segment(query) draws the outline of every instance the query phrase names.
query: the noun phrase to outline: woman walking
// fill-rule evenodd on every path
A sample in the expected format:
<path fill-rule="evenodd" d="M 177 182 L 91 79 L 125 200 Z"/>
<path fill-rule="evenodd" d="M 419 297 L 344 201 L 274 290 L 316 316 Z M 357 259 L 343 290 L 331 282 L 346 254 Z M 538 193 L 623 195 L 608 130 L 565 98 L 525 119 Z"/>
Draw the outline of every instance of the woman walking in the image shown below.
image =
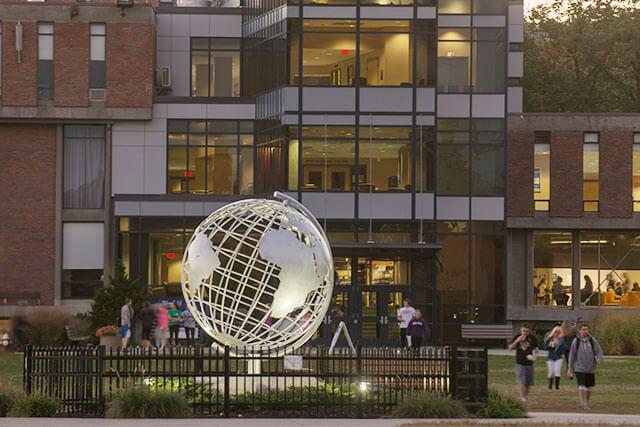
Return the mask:
<path fill-rule="evenodd" d="M 407 336 L 411 338 L 411 348 L 414 352 L 418 353 L 424 339 L 427 342 L 430 338 L 430 332 L 428 327 L 422 316 L 421 310 L 416 310 L 413 316 L 413 319 L 409 321 L 406 332 Z"/>
<path fill-rule="evenodd" d="M 544 347 L 548 352 L 547 358 L 548 378 L 548 387 L 551 391 L 555 379 L 555 387 L 558 391 L 560 381 L 563 356 L 566 349 L 565 342 L 562 333 L 562 328 L 559 326 L 555 326 L 550 332 L 544 342 Z"/>

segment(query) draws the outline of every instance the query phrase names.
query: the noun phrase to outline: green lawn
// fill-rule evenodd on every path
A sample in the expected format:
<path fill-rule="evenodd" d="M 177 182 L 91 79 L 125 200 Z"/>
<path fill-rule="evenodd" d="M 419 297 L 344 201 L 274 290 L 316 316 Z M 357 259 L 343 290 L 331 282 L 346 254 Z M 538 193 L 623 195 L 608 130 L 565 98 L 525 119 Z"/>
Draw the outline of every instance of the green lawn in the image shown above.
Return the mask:
<path fill-rule="evenodd" d="M 599 413 L 640 414 L 640 357 L 608 357 L 599 369 L 596 380 L 596 386 L 592 400 L 592 412 Z M 574 412 L 578 410 L 578 400 L 575 381 L 570 381 L 563 377 L 560 390 L 549 391 L 547 387 L 546 372 L 546 361 L 541 358 L 536 363 L 536 385 L 531 394 L 528 406 L 529 411 Z M 516 396 L 514 366 L 514 356 L 490 356 L 489 385 L 511 395 Z M 22 374 L 23 354 L 0 354 L 0 377 L 11 385 L 22 386 Z"/>
<path fill-rule="evenodd" d="M 22 387 L 23 357 L 23 353 L 0 353 L 0 377 L 3 384 L 5 383 L 11 386 Z"/>
<path fill-rule="evenodd" d="M 597 371 L 596 384 L 591 400 L 592 413 L 640 414 L 640 357 L 605 357 L 605 361 Z M 535 386 L 530 396 L 527 410 L 534 411 L 567 412 L 575 412 L 579 410 L 579 400 L 575 381 L 570 381 L 564 376 L 561 381 L 560 390 L 548 390 L 546 374 L 546 359 L 540 358 L 535 365 Z M 507 394 L 516 395 L 514 366 L 514 356 L 490 356 L 489 385 Z M 567 367 L 563 366 L 563 373 Z"/>

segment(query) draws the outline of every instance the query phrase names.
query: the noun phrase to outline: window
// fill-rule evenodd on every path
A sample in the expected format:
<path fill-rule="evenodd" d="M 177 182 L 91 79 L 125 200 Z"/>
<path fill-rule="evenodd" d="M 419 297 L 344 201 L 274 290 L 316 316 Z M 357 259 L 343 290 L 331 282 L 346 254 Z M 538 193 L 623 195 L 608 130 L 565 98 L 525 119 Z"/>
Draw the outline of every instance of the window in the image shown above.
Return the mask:
<path fill-rule="evenodd" d="M 235 38 L 191 38 L 191 94 L 195 97 L 240 97 L 240 40 Z"/>
<path fill-rule="evenodd" d="M 594 132 L 588 132 L 584 134 L 583 155 L 583 203 L 585 212 L 597 212 L 599 208 L 599 134 Z"/>
<path fill-rule="evenodd" d="M 409 275 L 410 271 L 410 263 L 407 259 L 395 258 L 382 259 L 376 258 L 358 258 L 357 273 L 357 281 L 359 285 L 406 285 L 412 283 Z"/>
<path fill-rule="evenodd" d="M 360 130 L 359 159 L 359 192 L 379 191 L 402 192 L 411 190 L 412 174 L 412 136 L 410 127 L 372 127 L 362 126 Z"/>
<path fill-rule="evenodd" d="M 471 0 L 438 0 L 438 14 L 467 14 L 471 13 Z"/>
<path fill-rule="evenodd" d="M 595 231 L 581 234 L 581 241 L 580 292 L 582 306 L 640 307 L 640 245 L 640 234 L 635 232 Z"/>
<path fill-rule="evenodd" d="M 0 21 L 0 76 L 2 75 L 2 24 Z M 0 96 L 2 96 L 2 79 L 0 78 Z"/>
<path fill-rule="evenodd" d="M 437 121 L 437 150 L 438 164 L 437 194 L 442 195 L 503 195 L 505 186 L 504 179 L 504 119 L 475 119 L 471 122 L 467 119 L 442 119 Z"/>
<path fill-rule="evenodd" d="M 473 0 L 473 14 L 500 14 L 502 15 L 506 13 L 506 6 L 507 2 L 504 0 Z"/>
<path fill-rule="evenodd" d="M 206 121 L 168 120 L 168 184 L 170 193 L 188 193 L 201 195 L 210 194 L 253 194 L 253 128 L 251 122 L 226 121 L 222 120 Z"/>
<path fill-rule="evenodd" d="M 45 101 L 53 99 L 53 70 L 54 48 L 54 28 L 53 23 L 38 23 L 38 50 L 37 73 L 37 99 Z"/>
<path fill-rule="evenodd" d="M 64 136 L 63 179 L 63 207 L 67 209 L 102 209 L 104 204 L 105 141 L 105 126 L 87 125 L 65 125 L 63 132 Z"/>
<path fill-rule="evenodd" d="M 352 85 L 355 79 L 356 51 L 355 21 L 347 20 L 303 20 L 303 27 L 304 36 L 302 46 L 302 84 L 308 86 L 345 86 Z M 300 76 L 292 75 L 292 84 L 299 84 Z M 292 49 L 298 46 L 292 43 Z"/>
<path fill-rule="evenodd" d="M 534 143 L 534 160 L 533 183 L 533 189 L 534 207 L 535 211 L 549 211 L 550 191 L 550 143 Z"/>
<path fill-rule="evenodd" d="M 90 62 L 89 83 L 89 87 L 97 89 L 104 88 L 106 87 L 106 28 L 104 23 L 92 23 L 90 26 Z"/>
<path fill-rule="evenodd" d="M 633 175 L 632 187 L 633 195 L 633 212 L 640 212 L 640 133 L 634 133 L 633 140 L 633 161 L 632 165 Z"/>
<path fill-rule="evenodd" d="M 104 223 L 70 223 L 62 223 L 62 298 L 92 298 L 96 289 L 102 286 L 103 280 L 104 258 Z"/>
<path fill-rule="evenodd" d="M 365 20 L 360 20 L 360 85 L 365 86 L 411 86 L 412 78 L 412 60 L 409 30 L 409 21 Z"/>
<path fill-rule="evenodd" d="M 506 51 L 505 32 L 503 28 L 475 28 L 472 33 L 469 29 L 451 28 L 439 28 L 438 33 L 438 91 L 447 93 L 468 92 L 472 91 L 478 93 L 503 93 L 505 89 L 506 71 L 505 67 Z"/>
<path fill-rule="evenodd" d="M 571 232 L 559 231 L 534 231 L 533 236 L 533 292 L 536 305 L 563 307 L 571 306 L 573 302 L 572 289 L 572 249 L 573 237 Z"/>
<path fill-rule="evenodd" d="M 303 190 L 354 191 L 355 179 L 355 132 L 353 127 L 319 126 L 304 126 L 302 130 L 302 162 Z M 290 162 L 295 154 L 295 150 L 290 152 Z M 297 136 L 297 128 L 292 128 L 292 132 Z M 298 168 L 289 168 L 293 172 Z"/>
<path fill-rule="evenodd" d="M 303 19 L 302 24 L 302 43 L 296 21 L 292 22 L 289 44 L 289 84 L 311 86 L 411 86 L 414 81 L 414 61 L 416 65 L 416 76 L 415 83 L 419 86 L 435 85 L 436 69 L 436 46 L 435 27 L 424 20 L 416 21 L 412 32 L 412 22 L 407 20 L 360 20 L 358 25 L 355 20 Z M 359 24 L 359 44 L 356 41 L 356 28 Z M 412 54 L 416 44 L 416 55 Z M 359 68 L 359 76 L 355 75 Z M 359 45 L 359 52 L 355 49 Z"/>

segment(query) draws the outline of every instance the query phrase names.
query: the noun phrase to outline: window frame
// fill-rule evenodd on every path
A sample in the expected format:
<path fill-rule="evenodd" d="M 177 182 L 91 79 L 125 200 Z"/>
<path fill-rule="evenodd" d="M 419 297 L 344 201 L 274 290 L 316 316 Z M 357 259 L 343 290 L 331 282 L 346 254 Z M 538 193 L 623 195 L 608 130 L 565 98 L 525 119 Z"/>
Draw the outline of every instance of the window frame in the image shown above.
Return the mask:
<path fill-rule="evenodd" d="M 190 44 L 188 69 L 189 83 L 189 97 L 194 98 L 237 98 L 242 96 L 243 92 L 243 60 L 242 37 L 189 37 Z M 238 58 L 239 75 L 238 84 L 238 95 L 233 95 L 233 82 L 232 80 L 231 96 L 220 96 L 212 95 L 211 79 L 212 65 L 211 56 L 212 52 L 238 52 Z M 193 65 L 194 51 L 201 52 L 207 52 L 207 95 L 194 95 L 194 77 L 192 69 Z M 236 40 L 238 43 L 238 49 L 233 49 L 219 48 L 213 49 L 212 44 L 214 40 Z M 203 49 L 194 49 L 194 40 L 207 40 L 207 50 Z"/>

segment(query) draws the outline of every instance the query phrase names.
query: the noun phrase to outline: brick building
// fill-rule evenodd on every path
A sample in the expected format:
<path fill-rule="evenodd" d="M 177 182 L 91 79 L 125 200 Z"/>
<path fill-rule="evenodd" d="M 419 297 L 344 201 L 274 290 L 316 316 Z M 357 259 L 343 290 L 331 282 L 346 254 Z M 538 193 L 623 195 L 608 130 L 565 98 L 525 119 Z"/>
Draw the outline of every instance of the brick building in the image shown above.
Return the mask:
<path fill-rule="evenodd" d="M 640 210 L 640 116 L 636 114 L 564 114 L 530 113 L 510 116 L 507 149 L 507 219 L 508 239 L 507 275 L 508 279 L 507 319 L 512 321 L 529 320 L 555 320 L 581 317 L 588 319 L 606 312 L 612 313 L 640 308 L 640 237 L 638 217 Z"/>

